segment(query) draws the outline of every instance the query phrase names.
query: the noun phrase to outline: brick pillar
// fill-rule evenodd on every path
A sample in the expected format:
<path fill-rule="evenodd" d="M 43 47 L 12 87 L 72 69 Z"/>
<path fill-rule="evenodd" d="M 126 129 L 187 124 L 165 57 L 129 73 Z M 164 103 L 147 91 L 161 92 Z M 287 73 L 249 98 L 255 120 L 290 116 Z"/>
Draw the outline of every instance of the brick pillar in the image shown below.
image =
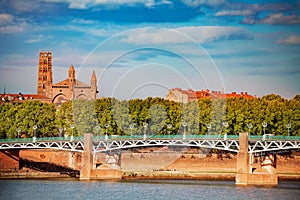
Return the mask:
<path fill-rule="evenodd" d="M 90 133 L 86 134 L 84 134 L 84 150 L 82 154 L 81 166 L 80 175 L 80 180 L 89 180 L 91 177 L 91 171 L 93 168 L 93 163 L 92 146 L 92 134 Z"/>
<path fill-rule="evenodd" d="M 248 175 L 250 172 L 249 156 L 248 149 L 248 133 L 240 133 L 239 136 L 239 148 L 240 146 L 239 152 L 237 156 L 237 165 L 236 184 L 239 185 L 247 185 L 248 181 Z"/>

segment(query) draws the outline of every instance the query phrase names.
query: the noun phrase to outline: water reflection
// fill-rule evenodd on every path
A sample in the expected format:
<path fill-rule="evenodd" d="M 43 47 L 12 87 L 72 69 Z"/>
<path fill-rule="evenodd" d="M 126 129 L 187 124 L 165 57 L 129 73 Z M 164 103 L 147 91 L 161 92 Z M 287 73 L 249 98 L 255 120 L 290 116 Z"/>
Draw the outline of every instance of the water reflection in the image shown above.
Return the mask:
<path fill-rule="evenodd" d="M 80 181 L 72 179 L 70 180 L 0 180 L 0 199 L 22 199 L 26 200 L 45 199 L 104 199 L 120 199 L 124 200 L 139 199 L 147 200 L 160 199 L 211 199 L 215 200 L 224 199 L 281 199 L 299 199 L 300 195 L 300 181 L 280 181 L 278 187 L 256 187 L 252 186 L 246 187 L 236 187 L 233 181 L 206 181 L 184 180 L 143 180 L 127 181 L 113 182 L 91 181 Z"/>

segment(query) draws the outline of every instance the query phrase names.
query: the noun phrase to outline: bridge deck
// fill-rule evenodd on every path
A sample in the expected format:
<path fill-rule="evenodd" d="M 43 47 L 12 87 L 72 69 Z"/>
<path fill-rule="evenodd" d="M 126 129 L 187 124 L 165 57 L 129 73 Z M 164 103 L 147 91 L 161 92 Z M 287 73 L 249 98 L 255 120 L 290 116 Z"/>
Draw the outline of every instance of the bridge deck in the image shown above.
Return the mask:
<path fill-rule="evenodd" d="M 93 152 L 104 152 L 143 147 L 166 146 L 196 147 L 201 148 L 216 149 L 237 152 L 239 151 L 239 143 L 237 135 L 228 135 L 224 139 L 224 135 L 186 135 L 184 139 L 182 135 L 155 135 L 153 136 L 149 135 L 145 140 L 142 136 L 138 136 L 110 136 L 106 138 L 103 136 L 93 136 Z M 33 142 L 33 138 L 15 139 L 4 139 L 0 140 L 0 150 L 15 149 L 54 149 L 83 152 L 84 148 L 84 137 L 73 137 L 71 142 L 71 138 L 59 137 L 50 137 L 48 138 L 38 138 Z M 249 136 L 249 146 L 248 153 L 255 153 L 276 151 L 289 150 L 300 150 L 300 136 L 269 136 L 264 138 L 261 136 Z"/>

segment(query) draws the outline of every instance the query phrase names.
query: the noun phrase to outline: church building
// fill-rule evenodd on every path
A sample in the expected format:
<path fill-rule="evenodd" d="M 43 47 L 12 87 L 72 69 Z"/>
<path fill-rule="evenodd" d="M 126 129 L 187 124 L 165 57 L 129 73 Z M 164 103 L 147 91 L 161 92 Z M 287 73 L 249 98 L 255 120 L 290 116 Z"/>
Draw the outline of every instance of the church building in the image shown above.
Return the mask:
<path fill-rule="evenodd" d="M 59 104 L 74 99 L 81 98 L 95 100 L 98 92 L 97 89 L 97 81 L 95 71 L 92 72 L 91 80 L 89 85 L 84 83 L 80 81 L 75 78 L 75 70 L 73 65 L 70 66 L 67 79 L 61 81 L 57 83 L 53 84 L 52 73 L 52 52 L 46 51 L 41 51 L 39 55 L 38 74 L 37 94 L 51 99 L 52 103 Z"/>

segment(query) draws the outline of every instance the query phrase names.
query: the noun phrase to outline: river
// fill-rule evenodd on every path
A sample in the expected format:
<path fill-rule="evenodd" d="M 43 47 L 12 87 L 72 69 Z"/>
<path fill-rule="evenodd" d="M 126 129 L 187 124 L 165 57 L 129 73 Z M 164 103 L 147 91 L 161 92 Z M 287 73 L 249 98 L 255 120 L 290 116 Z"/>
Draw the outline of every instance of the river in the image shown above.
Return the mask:
<path fill-rule="evenodd" d="M 61 199 L 66 200 L 70 199 L 74 200 L 79 199 L 91 200 L 96 199 L 110 199 L 114 200 L 118 199 L 127 200 L 137 199 L 150 200 L 160 199 L 164 200 L 171 199 L 181 199 L 185 200 L 190 199 L 196 199 L 219 200 L 224 199 L 249 200 L 257 199 L 262 200 L 273 199 L 282 200 L 286 199 L 291 200 L 296 199 L 300 199 L 300 181 L 280 181 L 278 187 L 253 187 L 255 186 L 241 187 L 235 186 L 234 181 L 202 181 L 188 180 L 184 181 L 180 180 L 160 180 L 108 182 L 102 181 L 79 181 L 74 179 L 58 180 L 17 179 L 19 180 L 0 180 L 0 200 L 18 199 L 27 200 Z"/>

